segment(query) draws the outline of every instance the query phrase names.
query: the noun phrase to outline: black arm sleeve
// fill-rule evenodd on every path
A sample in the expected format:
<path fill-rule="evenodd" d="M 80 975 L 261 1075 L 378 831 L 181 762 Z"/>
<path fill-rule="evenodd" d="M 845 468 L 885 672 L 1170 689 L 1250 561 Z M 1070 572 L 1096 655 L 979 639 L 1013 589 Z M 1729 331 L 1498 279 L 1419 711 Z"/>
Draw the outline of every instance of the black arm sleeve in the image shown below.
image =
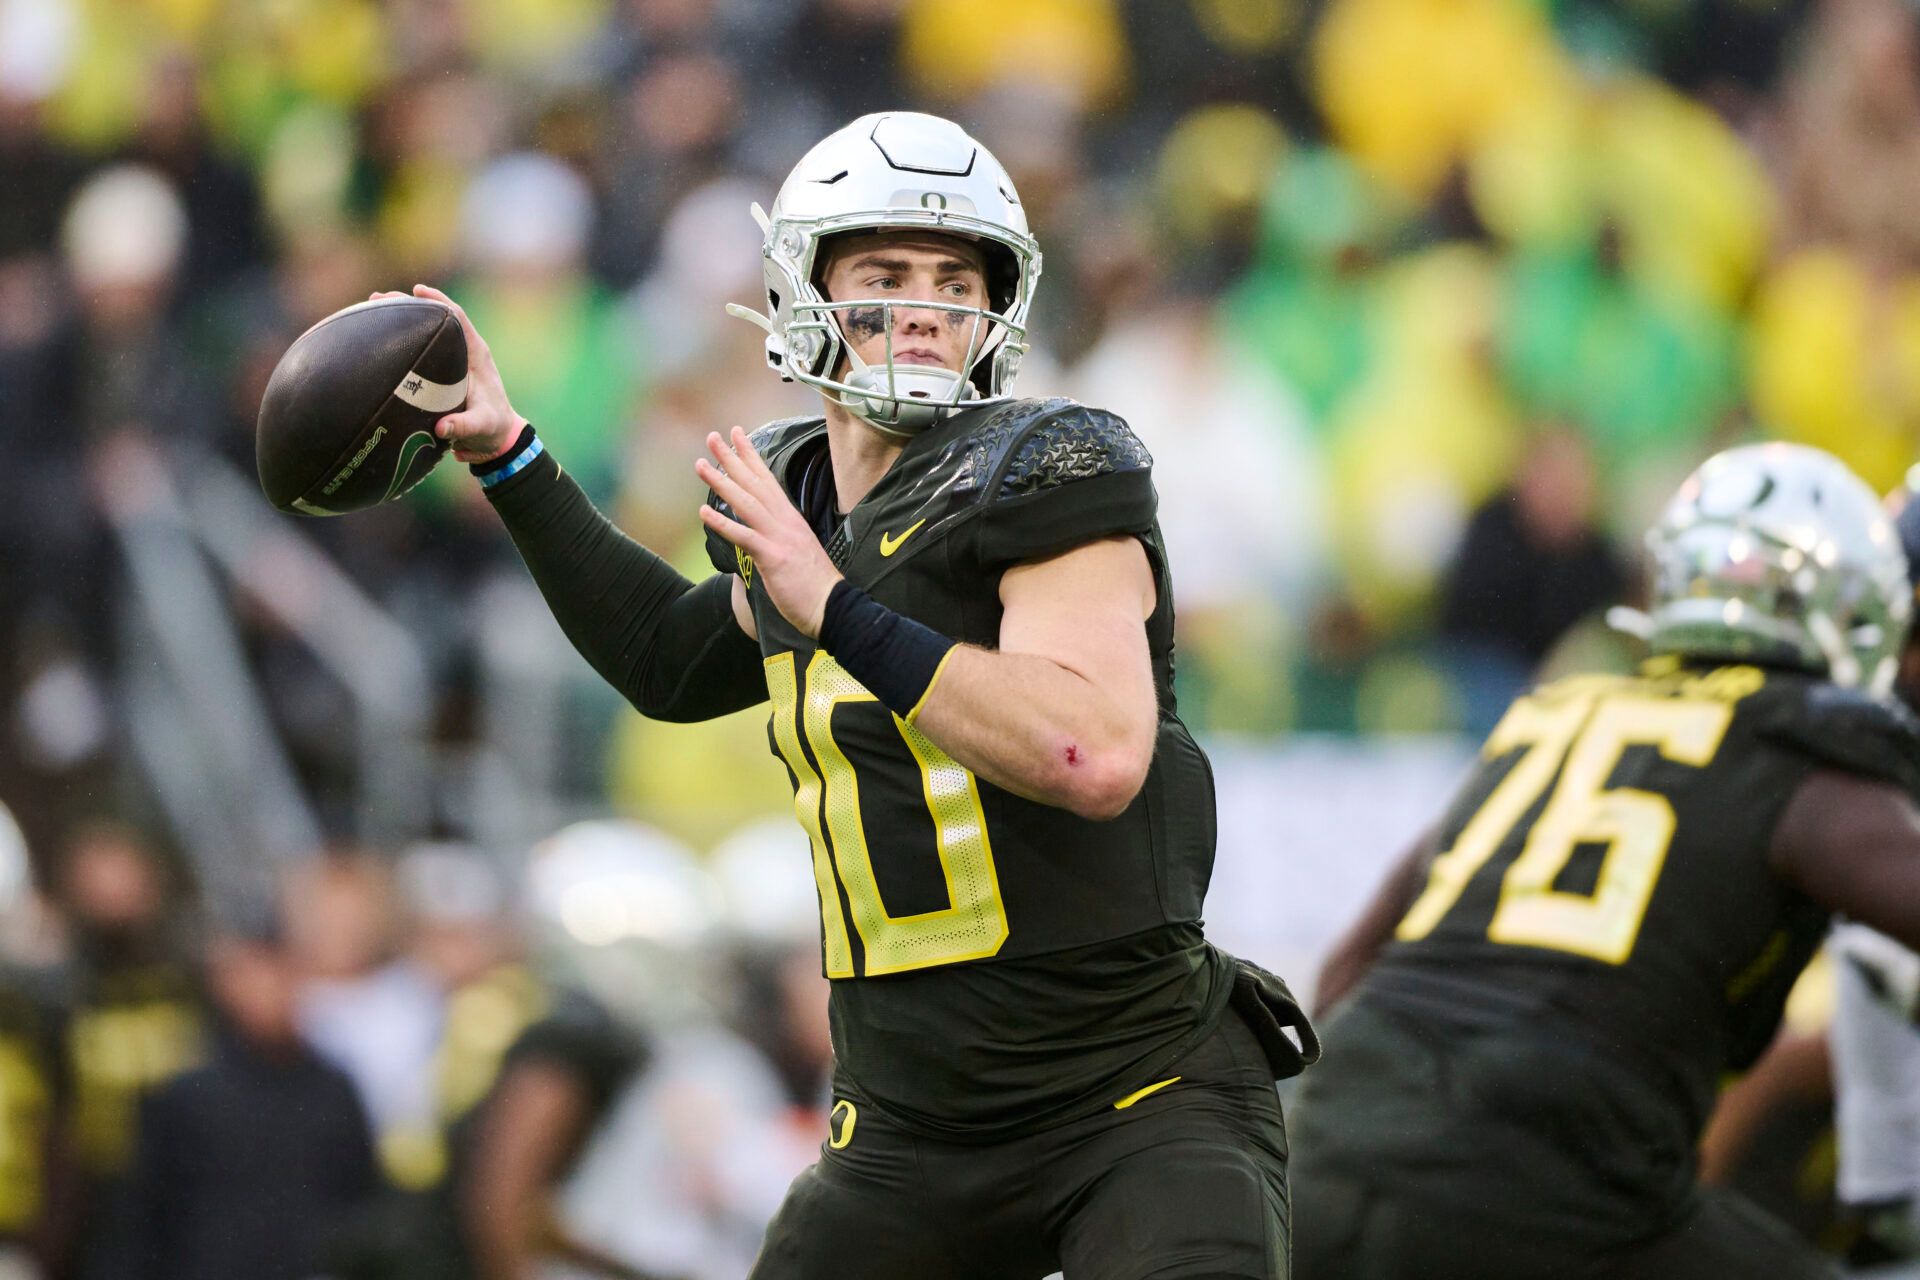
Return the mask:
<path fill-rule="evenodd" d="M 718 574 L 696 586 L 653 553 L 629 538 L 607 519 L 546 452 L 516 475 L 486 491 L 564 633 L 592 667 L 640 711 L 653 719 L 682 722 L 710 719 L 760 703 L 768 697 L 760 649 L 740 627 L 731 608 L 732 577 Z"/>

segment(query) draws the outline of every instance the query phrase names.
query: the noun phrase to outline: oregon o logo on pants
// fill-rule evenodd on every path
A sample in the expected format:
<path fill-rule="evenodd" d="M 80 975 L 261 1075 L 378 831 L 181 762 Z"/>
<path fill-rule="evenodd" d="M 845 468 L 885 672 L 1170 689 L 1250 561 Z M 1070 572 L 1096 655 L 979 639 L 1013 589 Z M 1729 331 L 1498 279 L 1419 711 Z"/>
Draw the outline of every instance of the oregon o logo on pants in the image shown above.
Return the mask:
<path fill-rule="evenodd" d="M 830 1131 L 829 1144 L 830 1149 L 839 1150 L 848 1146 L 852 1138 L 857 1120 L 857 1110 L 850 1101 L 844 1099 L 837 1101 L 830 1115 L 829 1127 Z"/>

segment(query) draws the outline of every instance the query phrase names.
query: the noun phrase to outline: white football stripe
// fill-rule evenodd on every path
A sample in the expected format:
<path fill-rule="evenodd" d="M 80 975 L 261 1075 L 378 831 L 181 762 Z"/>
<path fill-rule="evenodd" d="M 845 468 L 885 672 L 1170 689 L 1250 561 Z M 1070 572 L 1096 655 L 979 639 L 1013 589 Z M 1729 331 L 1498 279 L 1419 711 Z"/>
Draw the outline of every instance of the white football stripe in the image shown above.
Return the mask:
<path fill-rule="evenodd" d="M 425 378 L 416 372 L 410 372 L 393 392 L 396 397 L 425 412 L 442 413 L 456 409 L 466 397 L 468 380 L 465 376 L 456 384 L 441 384 Z"/>

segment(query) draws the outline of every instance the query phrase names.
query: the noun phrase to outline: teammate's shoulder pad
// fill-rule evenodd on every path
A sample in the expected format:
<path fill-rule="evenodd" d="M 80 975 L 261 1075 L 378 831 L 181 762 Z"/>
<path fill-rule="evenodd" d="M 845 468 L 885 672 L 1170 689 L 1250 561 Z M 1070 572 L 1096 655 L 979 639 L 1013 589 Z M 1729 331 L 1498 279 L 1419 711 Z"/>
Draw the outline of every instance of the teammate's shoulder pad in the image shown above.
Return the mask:
<path fill-rule="evenodd" d="M 1015 498 L 1110 474 L 1150 471 L 1152 457 L 1125 421 L 1116 414 L 1063 398 L 1036 403 L 1037 411 L 1025 423 L 1000 471 L 997 495 L 1002 498 Z"/>
<path fill-rule="evenodd" d="M 787 466 L 796 447 L 824 430 L 825 419 L 816 415 L 782 419 L 771 422 L 750 433 L 750 442 L 782 485 L 787 483 Z M 739 573 L 741 560 L 736 547 L 709 529 L 704 536 L 710 562 L 720 573 Z M 710 490 L 705 504 L 730 517 L 732 513 L 728 505 Z"/>
<path fill-rule="evenodd" d="M 1781 691 L 1798 695 L 1779 698 L 1762 732 L 1771 739 L 1831 767 L 1895 783 L 1920 798 L 1920 719 L 1904 704 L 1819 680 L 1796 681 Z"/>

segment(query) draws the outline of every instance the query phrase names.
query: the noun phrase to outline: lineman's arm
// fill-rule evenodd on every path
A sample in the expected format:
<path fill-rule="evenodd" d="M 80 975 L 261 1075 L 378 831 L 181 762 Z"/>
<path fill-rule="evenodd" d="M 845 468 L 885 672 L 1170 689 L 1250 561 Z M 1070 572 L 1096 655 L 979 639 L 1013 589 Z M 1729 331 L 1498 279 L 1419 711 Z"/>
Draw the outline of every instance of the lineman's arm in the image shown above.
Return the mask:
<path fill-rule="evenodd" d="M 1320 970 L 1315 996 L 1315 1017 L 1324 1017 L 1356 986 L 1394 935 L 1396 927 L 1424 888 L 1437 845 L 1437 831 L 1431 828 L 1422 834 L 1404 856 L 1396 863 L 1362 913 L 1334 945 Z"/>
<path fill-rule="evenodd" d="M 1788 1031 L 1783 1031 L 1751 1070 L 1721 1094 L 1700 1143 L 1700 1179 L 1710 1185 L 1729 1185 L 1767 1123 L 1783 1109 L 1796 1102 L 1819 1103 L 1832 1097 L 1833 1082 L 1832 1061 L 1825 1034 Z"/>
<path fill-rule="evenodd" d="M 564 633 L 587 661 L 644 715 L 671 721 L 704 720 L 757 704 L 767 698 L 759 652 L 736 607 L 736 578 L 716 575 L 697 586 L 612 524 L 543 448 L 510 403 L 491 351 L 460 305 L 436 288 L 417 284 L 413 294 L 445 304 L 461 322 L 468 350 L 469 376 L 467 406 L 438 420 L 435 431 L 452 444 L 455 459 L 471 464 Z"/>
<path fill-rule="evenodd" d="M 1770 863 L 1778 873 L 1816 903 L 1886 934 L 1912 949 L 1920 950 L 1920 809 L 1906 792 L 1892 783 L 1824 767 L 1807 775 L 1788 802 L 1775 830 L 1769 851 Z"/>

